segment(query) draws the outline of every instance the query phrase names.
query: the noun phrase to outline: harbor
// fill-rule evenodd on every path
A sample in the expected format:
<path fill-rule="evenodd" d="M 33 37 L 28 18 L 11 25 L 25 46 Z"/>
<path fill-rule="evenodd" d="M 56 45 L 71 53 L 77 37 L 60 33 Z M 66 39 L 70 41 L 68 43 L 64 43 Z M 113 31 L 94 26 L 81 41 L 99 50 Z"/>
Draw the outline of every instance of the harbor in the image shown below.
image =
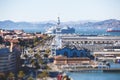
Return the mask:
<path fill-rule="evenodd" d="M 114 73 L 116 72 L 111 73 L 107 73 L 99 72 L 95 73 L 97 72 L 92 73 L 94 72 L 90 73 L 90 72 L 83 73 L 85 72 L 82 73 L 78 72 L 69 72 L 68 75 L 74 80 L 120 80 L 120 76 L 119 78 L 120 73 Z"/>
<path fill-rule="evenodd" d="M 110 74 L 114 73 L 119 74 L 120 72 L 120 36 L 106 35 L 88 35 L 76 34 L 74 28 L 67 26 L 64 23 L 64 27 L 60 22 L 60 18 L 58 16 L 58 23 L 54 26 L 49 28 L 45 34 L 37 33 L 27 33 L 22 30 L 2 30 L 1 28 L 1 34 L 4 39 L 5 42 L 10 41 L 10 46 L 7 53 L 9 55 L 9 49 L 11 53 L 13 50 L 13 46 L 19 44 L 20 44 L 21 48 L 20 54 L 19 54 L 21 62 L 21 70 L 25 71 L 26 75 L 23 79 L 28 79 L 29 77 L 30 76 L 34 78 L 34 79 L 45 78 L 49 80 L 56 80 L 59 76 L 61 79 L 61 75 L 63 77 L 69 78 L 69 76 L 71 80 L 79 80 L 79 77 L 74 79 L 74 75 L 81 74 Z M 2 60 L 5 64 L 6 59 L 2 56 L 0 56 Z M 1 71 L 8 72 L 2 67 L 0 67 Z M 11 62 L 15 58 L 10 58 Z M 1 53 L 5 53 L 2 50 L 4 49 L 1 49 Z M 4 55 L 4 56 L 9 57 L 5 55 Z M 14 63 L 17 64 L 17 62 Z M 60 79 L 58 79 L 58 80 L 62 80 Z M 13 34 L 11 35 L 8 34 Z M 3 48 L 5 47 L 4 45 Z M 23 48 L 24 50 L 21 49 Z"/>
<path fill-rule="evenodd" d="M 51 46 L 53 55 L 54 55 L 54 60 L 53 64 L 56 66 L 57 70 L 63 73 L 65 73 L 69 76 L 72 77 L 73 80 L 78 80 L 82 78 L 77 77 L 79 78 L 73 77 L 76 75 L 72 76 L 74 74 L 82 74 L 80 73 L 87 74 L 109 74 L 111 75 L 112 73 L 116 74 L 114 73 L 120 74 L 120 66 L 119 62 L 120 58 L 120 50 L 119 43 L 120 45 L 120 40 L 119 36 L 115 36 L 95 35 L 89 35 L 71 34 L 62 34 L 60 27 L 60 23 L 57 28 L 56 26 L 56 31 L 55 38 Z M 88 78 L 86 79 L 81 79 L 83 80 L 87 80 Z M 96 80 L 94 79 L 89 79 L 92 80 Z M 119 80 L 119 78 L 115 80 Z M 102 79 L 102 78 L 103 77 L 99 78 Z M 59 27 L 59 31 L 58 29 Z M 81 75 L 80 77 L 82 77 Z"/>
<path fill-rule="evenodd" d="M 0 0 L 0 80 L 120 80 L 120 0 L 10 0 Z"/>
<path fill-rule="evenodd" d="M 110 73 L 110 72 L 114 73 L 112 72 L 120 73 L 120 68 L 118 69 L 114 68 L 106 69 L 99 68 L 101 69 L 96 69 L 90 68 L 84 69 L 80 68 L 82 69 L 66 69 L 65 72 L 74 72 L 87 73 L 85 72 L 89 73 L 88 72 L 92 73 L 97 72 L 104 72 L 102 73 L 106 72 Z"/>

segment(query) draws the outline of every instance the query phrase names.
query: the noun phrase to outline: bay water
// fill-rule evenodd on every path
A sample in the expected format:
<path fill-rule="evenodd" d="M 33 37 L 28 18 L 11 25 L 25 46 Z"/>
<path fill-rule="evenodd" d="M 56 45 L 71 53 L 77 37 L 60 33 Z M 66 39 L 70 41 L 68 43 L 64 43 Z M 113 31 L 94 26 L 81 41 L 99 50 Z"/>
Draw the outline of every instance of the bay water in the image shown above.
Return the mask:
<path fill-rule="evenodd" d="M 112 73 L 98 72 L 87 72 L 89 73 L 85 72 L 82 73 L 78 72 L 72 72 L 67 74 L 74 80 L 120 80 L 120 73 Z"/>

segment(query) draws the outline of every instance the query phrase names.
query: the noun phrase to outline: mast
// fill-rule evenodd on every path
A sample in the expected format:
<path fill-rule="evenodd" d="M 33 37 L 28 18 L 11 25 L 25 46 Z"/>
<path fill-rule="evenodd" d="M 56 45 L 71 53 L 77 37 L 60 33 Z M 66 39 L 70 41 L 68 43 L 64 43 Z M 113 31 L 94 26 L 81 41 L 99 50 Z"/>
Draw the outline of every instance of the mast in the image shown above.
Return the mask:
<path fill-rule="evenodd" d="M 60 17 L 58 17 L 58 22 L 57 24 L 59 27 L 60 23 Z"/>

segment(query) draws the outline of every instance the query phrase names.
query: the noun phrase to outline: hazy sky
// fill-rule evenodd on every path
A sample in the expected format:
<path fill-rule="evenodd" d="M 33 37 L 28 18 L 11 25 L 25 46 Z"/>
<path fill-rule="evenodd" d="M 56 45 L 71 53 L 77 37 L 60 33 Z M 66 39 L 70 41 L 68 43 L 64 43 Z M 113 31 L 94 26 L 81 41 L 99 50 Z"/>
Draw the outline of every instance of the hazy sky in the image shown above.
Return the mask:
<path fill-rule="evenodd" d="M 114 19 L 119 19 L 120 21 L 120 0 L 0 0 L 0 20 L 5 20 L 22 21 L 34 21 L 56 20 L 58 16 L 60 16 L 62 21 L 69 21 L 86 20 L 97 20 Z"/>

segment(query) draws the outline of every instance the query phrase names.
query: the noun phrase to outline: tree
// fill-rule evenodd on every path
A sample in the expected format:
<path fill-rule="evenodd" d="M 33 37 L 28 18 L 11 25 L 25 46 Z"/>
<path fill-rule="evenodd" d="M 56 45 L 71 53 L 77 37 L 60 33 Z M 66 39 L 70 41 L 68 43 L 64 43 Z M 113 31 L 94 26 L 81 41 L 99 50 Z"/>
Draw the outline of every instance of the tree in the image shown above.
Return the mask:
<path fill-rule="evenodd" d="M 44 77 L 40 74 L 38 74 L 37 77 L 38 78 L 40 79 Z"/>
<path fill-rule="evenodd" d="M 41 68 L 40 67 L 38 62 L 34 62 L 36 63 L 34 64 L 36 68 L 37 69 Z"/>
<path fill-rule="evenodd" d="M 48 54 L 51 52 L 50 49 L 47 49 L 45 52 Z"/>
<path fill-rule="evenodd" d="M 20 39 L 18 39 L 20 47 L 21 46 L 25 46 L 25 41 Z"/>
<path fill-rule="evenodd" d="M 25 75 L 23 71 L 19 71 L 18 76 L 18 77 L 20 80 L 23 79 L 23 78 Z"/>
<path fill-rule="evenodd" d="M 48 58 L 48 54 L 44 54 L 44 57 L 47 58 Z"/>
<path fill-rule="evenodd" d="M 48 72 L 44 71 L 36 76 L 38 77 L 36 78 L 44 78 L 48 77 Z"/>
<path fill-rule="evenodd" d="M 34 79 L 31 75 L 30 78 L 29 76 L 27 80 L 34 80 Z"/>
<path fill-rule="evenodd" d="M 31 53 L 35 52 L 31 49 L 27 52 Z"/>
<path fill-rule="evenodd" d="M 40 57 L 38 53 L 36 54 L 34 54 L 35 59 L 36 58 L 39 58 Z"/>
<path fill-rule="evenodd" d="M 8 80 L 15 80 L 15 77 L 13 73 L 11 71 L 8 76 Z"/>
<path fill-rule="evenodd" d="M 20 46 L 23 52 L 24 52 L 25 42 L 24 40 L 18 39 L 19 43 Z"/>

